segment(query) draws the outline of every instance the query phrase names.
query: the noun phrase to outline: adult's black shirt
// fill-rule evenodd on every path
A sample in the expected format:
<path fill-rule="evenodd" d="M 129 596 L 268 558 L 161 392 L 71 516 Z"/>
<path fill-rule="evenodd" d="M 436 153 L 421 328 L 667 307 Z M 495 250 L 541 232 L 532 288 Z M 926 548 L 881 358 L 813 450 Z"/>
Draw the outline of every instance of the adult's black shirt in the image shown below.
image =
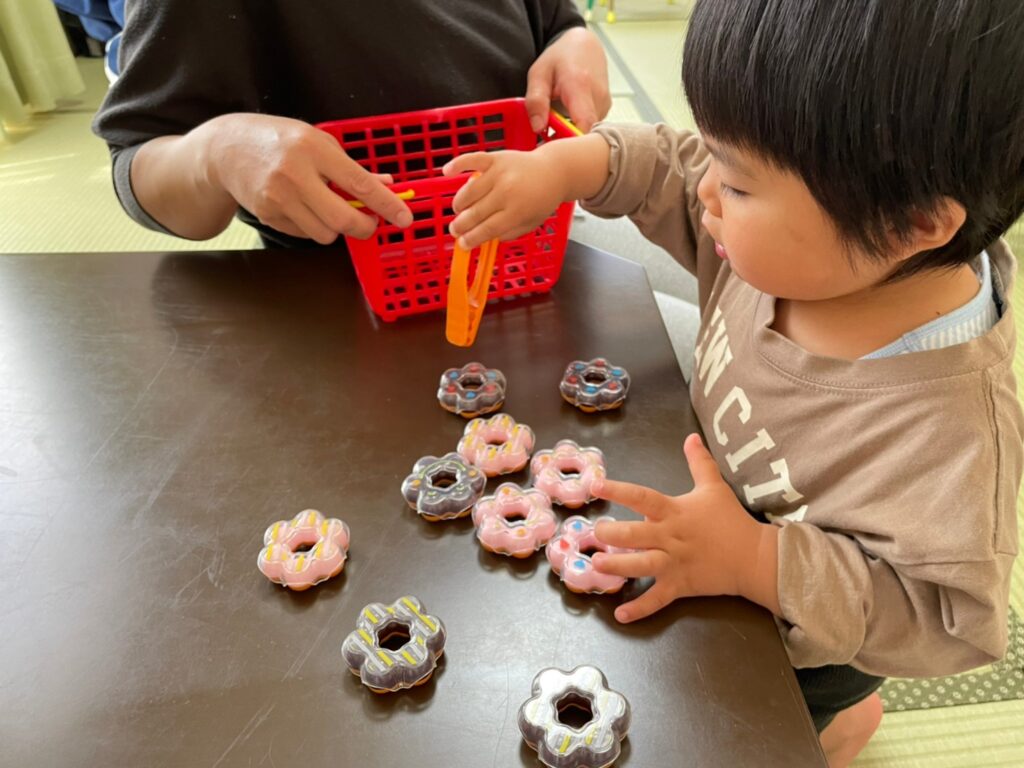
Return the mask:
<path fill-rule="evenodd" d="M 130 185 L 130 164 L 138 146 L 155 137 L 183 134 L 215 116 L 235 112 L 254 112 L 296 118 L 310 123 L 524 95 L 528 68 L 549 43 L 567 29 L 584 24 L 572 0 L 130 0 L 121 46 L 121 71 L 94 120 L 93 130 L 108 143 L 112 156 L 115 188 L 125 211 L 145 227 L 167 232 L 139 206 Z M 239 218 L 257 228 L 268 245 L 311 246 L 313 241 L 291 238 L 258 222 L 249 212 L 239 208 Z"/>

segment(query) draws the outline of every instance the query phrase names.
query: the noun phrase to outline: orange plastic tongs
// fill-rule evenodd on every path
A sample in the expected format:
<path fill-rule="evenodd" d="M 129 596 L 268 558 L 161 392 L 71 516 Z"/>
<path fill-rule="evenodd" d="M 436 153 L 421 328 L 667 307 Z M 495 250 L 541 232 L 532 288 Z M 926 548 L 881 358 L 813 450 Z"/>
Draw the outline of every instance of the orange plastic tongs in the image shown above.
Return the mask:
<path fill-rule="evenodd" d="M 493 239 L 480 246 L 475 275 L 472 285 L 467 287 L 470 252 L 456 245 L 453 253 L 448 292 L 446 327 L 446 338 L 449 343 L 462 347 L 469 347 L 474 343 L 487 301 L 499 240 Z"/>

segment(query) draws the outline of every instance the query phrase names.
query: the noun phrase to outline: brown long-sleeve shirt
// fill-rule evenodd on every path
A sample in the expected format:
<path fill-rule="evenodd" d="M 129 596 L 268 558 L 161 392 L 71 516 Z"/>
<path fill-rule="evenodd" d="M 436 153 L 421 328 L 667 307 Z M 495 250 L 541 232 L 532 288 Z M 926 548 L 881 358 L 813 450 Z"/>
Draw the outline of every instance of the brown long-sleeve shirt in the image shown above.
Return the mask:
<path fill-rule="evenodd" d="M 990 331 L 970 342 L 937 350 L 869 360 L 849 361 L 812 355 L 772 329 L 775 299 L 744 283 L 714 251 L 714 242 L 699 224 L 703 211 L 695 190 L 707 166 L 707 151 L 699 137 L 662 126 L 605 126 L 597 128 L 611 146 L 610 175 L 604 189 L 585 205 L 599 216 L 628 215 L 650 240 L 662 246 L 698 278 L 702 317 L 691 389 L 693 406 L 724 477 L 746 508 L 780 526 L 778 585 L 782 616 L 777 619 L 792 662 L 797 668 L 847 663 L 877 675 L 926 676 L 950 674 L 998 660 L 1006 651 L 1009 575 L 1017 550 L 1016 501 L 1024 458 L 1024 422 L 1011 366 L 1015 345 L 1014 319 L 1007 299 L 1017 263 L 1003 241 L 988 249 L 1001 317 Z"/>

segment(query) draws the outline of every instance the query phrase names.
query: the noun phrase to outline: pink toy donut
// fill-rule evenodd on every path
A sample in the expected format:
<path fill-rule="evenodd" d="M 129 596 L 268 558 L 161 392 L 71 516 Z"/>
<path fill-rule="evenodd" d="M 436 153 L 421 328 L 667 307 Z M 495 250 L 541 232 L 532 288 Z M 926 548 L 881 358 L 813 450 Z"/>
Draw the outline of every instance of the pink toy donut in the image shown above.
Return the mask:
<path fill-rule="evenodd" d="M 457 451 L 462 457 L 485 473 L 489 477 L 518 471 L 527 465 L 535 440 L 533 430 L 525 424 L 517 424 L 513 418 L 506 414 L 498 414 L 487 419 L 477 418 L 467 423 L 463 436 L 457 446 Z"/>
<path fill-rule="evenodd" d="M 624 586 L 625 578 L 600 572 L 594 568 L 590 553 L 596 551 L 615 554 L 628 552 L 632 550 L 602 544 L 597 540 L 594 530 L 595 523 L 579 515 L 566 518 L 555 537 L 547 543 L 546 555 L 554 571 L 570 591 L 581 593 L 616 593 Z M 614 521 L 614 517 L 603 517 L 598 519 Z"/>
<path fill-rule="evenodd" d="M 267 529 L 264 535 L 264 547 L 259 554 L 257 563 L 260 571 L 272 581 L 296 591 L 303 591 L 342 572 L 345 563 L 350 539 L 348 526 L 341 520 L 334 518 L 325 518 L 319 511 L 309 509 L 299 513 L 291 521 L 277 521 Z"/>
<path fill-rule="evenodd" d="M 575 441 L 566 439 L 558 442 L 553 450 L 538 451 L 531 460 L 530 469 L 533 485 L 548 494 L 553 502 L 575 509 L 597 498 L 593 491 L 595 483 L 604 479 L 606 474 L 603 453 L 595 447 L 581 448 Z"/>
<path fill-rule="evenodd" d="M 472 517 L 481 546 L 492 552 L 520 558 L 527 558 L 547 543 L 554 534 L 557 527 L 557 522 L 547 495 L 536 489 L 521 489 L 513 483 L 502 483 L 493 495 L 482 498 L 474 507 Z"/>

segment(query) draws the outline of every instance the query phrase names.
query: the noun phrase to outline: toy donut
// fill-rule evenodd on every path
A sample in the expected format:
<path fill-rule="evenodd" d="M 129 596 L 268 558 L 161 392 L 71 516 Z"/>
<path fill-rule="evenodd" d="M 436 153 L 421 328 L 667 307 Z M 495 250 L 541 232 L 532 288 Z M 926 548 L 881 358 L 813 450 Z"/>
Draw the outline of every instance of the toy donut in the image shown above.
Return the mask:
<path fill-rule="evenodd" d="M 584 665 L 567 672 L 553 668 L 544 669 L 534 678 L 531 697 L 519 708 L 518 721 L 520 730 L 526 743 L 538 752 L 539 761 L 551 768 L 604 768 L 611 765 L 619 756 L 621 742 L 627 734 L 631 719 L 630 705 L 623 695 L 609 688 L 604 673 L 592 666 Z M 577 728 L 561 722 L 559 715 L 572 708 L 590 715 L 590 721 Z"/>
<path fill-rule="evenodd" d="M 595 499 L 593 491 L 595 483 L 604 479 L 606 473 L 603 453 L 595 447 L 582 448 L 573 440 L 564 439 L 558 442 L 554 449 L 539 451 L 534 455 L 530 465 L 532 484 L 546 493 L 554 502 L 570 508 L 577 508 Z"/>
<path fill-rule="evenodd" d="M 472 507 L 482 494 L 486 483 L 486 477 L 481 470 L 468 464 L 457 453 L 451 452 L 442 457 L 426 456 L 417 461 L 411 473 L 402 483 L 402 494 L 411 507 L 427 520 L 433 522 L 461 517 L 470 513 Z"/>
<path fill-rule="evenodd" d="M 513 483 L 502 483 L 492 496 L 481 498 L 473 508 L 472 517 L 481 546 L 492 552 L 523 558 L 530 556 L 547 543 L 556 531 L 557 521 L 547 495 L 536 489 L 521 489 Z M 515 516 L 522 519 L 512 520 Z"/>
<path fill-rule="evenodd" d="M 447 369 L 442 375 L 437 395 L 439 402 L 443 408 L 466 418 L 471 418 L 498 410 L 503 405 L 506 395 L 506 380 L 502 372 L 496 369 L 490 369 L 477 362 L 471 362 L 460 368 Z"/>
<path fill-rule="evenodd" d="M 560 384 L 560 393 L 566 401 L 585 412 L 604 411 L 620 407 L 626 399 L 630 383 L 629 375 L 624 368 L 613 366 L 601 357 L 588 362 L 574 361 L 567 367 Z"/>
<path fill-rule="evenodd" d="M 439 619 L 426 613 L 418 598 L 405 595 L 389 605 L 371 603 L 362 610 L 357 621 L 357 628 L 347 636 L 342 645 L 342 654 L 350 671 L 375 693 L 386 693 L 421 685 L 429 680 L 437 665 L 437 659 L 443 654 L 446 637 L 444 625 Z"/>
<path fill-rule="evenodd" d="M 594 529 L 596 523 L 578 515 L 566 518 L 556 536 L 549 541 L 546 548 L 546 556 L 553 570 L 569 590 L 578 593 L 595 593 L 604 594 L 618 592 L 627 580 L 623 577 L 600 572 L 595 569 L 589 553 L 595 551 L 617 554 L 632 551 L 625 548 L 609 546 L 599 542 L 596 537 Z M 613 517 L 607 516 L 598 519 L 614 521 Z"/>
<path fill-rule="evenodd" d="M 526 466 L 534 446 L 535 438 L 532 429 L 524 424 L 517 424 L 513 418 L 506 414 L 498 414 L 487 419 L 477 418 L 467 423 L 463 436 L 457 446 L 457 452 L 467 461 L 480 469 L 489 477 L 518 471 Z"/>
<path fill-rule="evenodd" d="M 259 552 L 257 564 L 260 571 L 272 581 L 296 591 L 303 591 L 342 572 L 345 563 L 350 539 L 348 526 L 341 520 L 334 518 L 326 519 L 319 511 L 309 509 L 301 512 L 289 521 L 278 521 L 266 529 L 264 536 L 264 548 Z"/>

